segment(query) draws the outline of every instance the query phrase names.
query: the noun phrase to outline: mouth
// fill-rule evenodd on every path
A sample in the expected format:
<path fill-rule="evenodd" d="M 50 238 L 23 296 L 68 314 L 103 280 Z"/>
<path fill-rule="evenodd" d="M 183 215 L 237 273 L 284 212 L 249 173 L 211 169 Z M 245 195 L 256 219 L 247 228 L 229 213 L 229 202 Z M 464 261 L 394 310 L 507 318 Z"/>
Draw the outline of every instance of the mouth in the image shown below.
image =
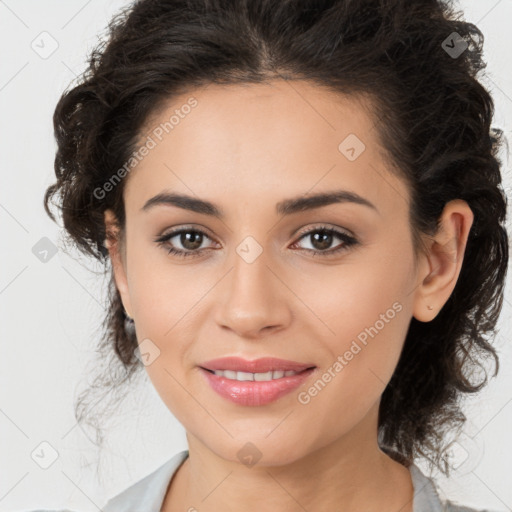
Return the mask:
<path fill-rule="evenodd" d="M 199 366 L 201 373 L 212 390 L 222 397 L 235 404 L 247 406 L 262 406 L 275 401 L 305 383 L 318 367 L 314 365 L 273 358 L 264 358 L 250 361 L 234 357 L 230 357 L 209 361 Z"/>

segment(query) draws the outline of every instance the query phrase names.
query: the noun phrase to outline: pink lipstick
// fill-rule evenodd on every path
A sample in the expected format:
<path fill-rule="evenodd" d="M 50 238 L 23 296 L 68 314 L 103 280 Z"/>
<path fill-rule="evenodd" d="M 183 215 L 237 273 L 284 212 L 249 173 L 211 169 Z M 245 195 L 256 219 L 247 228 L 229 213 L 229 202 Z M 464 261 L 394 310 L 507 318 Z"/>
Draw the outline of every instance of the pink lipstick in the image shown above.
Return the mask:
<path fill-rule="evenodd" d="M 302 384 L 313 372 L 316 367 L 311 363 L 304 363 L 268 357 L 254 360 L 247 360 L 237 357 L 226 357 L 208 361 L 200 365 L 201 372 L 205 377 L 211 388 L 221 396 L 239 405 L 254 406 L 264 405 L 272 402 L 289 393 Z"/>

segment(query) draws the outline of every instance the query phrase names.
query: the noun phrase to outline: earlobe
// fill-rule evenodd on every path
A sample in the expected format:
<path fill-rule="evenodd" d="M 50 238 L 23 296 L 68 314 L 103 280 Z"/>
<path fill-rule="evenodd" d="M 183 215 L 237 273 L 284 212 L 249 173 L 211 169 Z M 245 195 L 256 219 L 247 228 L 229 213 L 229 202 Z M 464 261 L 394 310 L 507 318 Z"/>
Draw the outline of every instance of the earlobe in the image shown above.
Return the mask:
<path fill-rule="evenodd" d="M 423 262 L 418 273 L 419 284 L 416 288 L 413 315 L 416 319 L 422 322 L 428 322 L 435 318 L 451 295 L 456 285 L 461 270 L 470 229 L 473 223 L 474 217 L 473 213 L 465 201 L 457 199 L 449 202 L 444 209 L 440 221 L 440 227 L 438 232 L 432 239 L 428 254 L 422 256 Z"/>
<path fill-rule="evenodd" d="M 123 258 L 119 227 L 114 214 L 111 210 L 106 210 L 104 214 L 106 238 L 104 244 L 108 250 L 112 266 L 115 282 L 123 303 L 126 313 L 132 318 L 131 306 L 129 298 L 125 258 Z"/>

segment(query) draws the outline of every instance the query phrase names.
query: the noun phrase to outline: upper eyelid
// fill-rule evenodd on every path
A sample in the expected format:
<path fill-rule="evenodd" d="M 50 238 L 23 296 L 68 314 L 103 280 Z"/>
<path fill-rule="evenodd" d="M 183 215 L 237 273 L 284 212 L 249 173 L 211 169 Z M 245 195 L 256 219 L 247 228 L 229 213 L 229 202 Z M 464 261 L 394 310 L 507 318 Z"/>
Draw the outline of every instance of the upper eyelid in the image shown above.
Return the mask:
<path fill-rule="evenodd" d="M 184 232 L 191 232 L 193 231 L 201 233 L 207 236 L 213 240 L 213 238 L 206 229 L 192 226 L 183 226 L 185 227 L 180 227 L 173 229 L 170 231 L 161 235 L 157 236 L 157 239 L 164 239 L 168 240 L 169 239 Z"/>
<path fill-rule="evenodd" d="M 301 237 L 312 232 L 324 230 L 327 231 L 332 231 L 337 232 L 342 235 L 345 235 L 350 237 L 355 238 L 355 235 L 351 233 L 348 229 L 344 228 L 337 227 L 331 226 L 327 223 L 324 224 L 314 225 L 303 230 L 299 230 L 294 236 L 298 236 Z"/>

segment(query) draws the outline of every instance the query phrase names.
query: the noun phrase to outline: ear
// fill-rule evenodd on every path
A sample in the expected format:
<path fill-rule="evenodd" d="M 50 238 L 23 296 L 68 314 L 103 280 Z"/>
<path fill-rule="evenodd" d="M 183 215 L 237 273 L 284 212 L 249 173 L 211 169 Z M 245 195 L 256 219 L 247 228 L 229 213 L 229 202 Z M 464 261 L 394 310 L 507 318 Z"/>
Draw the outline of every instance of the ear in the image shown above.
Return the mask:
<path fill-rule="evenodd" d="M 465 201 L 458 199 L 446 204 L 440 219 L 440 226 L 437 234 L 432 238 L 429 253 L 421 255 L 421 263 L 418 267 L 420 271 L 419 276 L 420 281 L 415 290 L 415 297 L 413 311 L 413 317 L 422 322 L 428 322 L 435 318 L 440 310 L 450 297 L 456 285 L 461 270 L 468 237 L 474 218 L 473 212 Z"/>
<path fill-rule="evenodd" d="M 120 294 L 123 305 L 127 314 L 132 317 L 127 277 L 126 265 L 125 248 L 122 243 L 120 235 L 119 225 L 113 212 L 109 209 L 104 212 L 105 229 L 106 235 L 105 246 L 108 249 L 114 275 L 116 286 Z"/>

